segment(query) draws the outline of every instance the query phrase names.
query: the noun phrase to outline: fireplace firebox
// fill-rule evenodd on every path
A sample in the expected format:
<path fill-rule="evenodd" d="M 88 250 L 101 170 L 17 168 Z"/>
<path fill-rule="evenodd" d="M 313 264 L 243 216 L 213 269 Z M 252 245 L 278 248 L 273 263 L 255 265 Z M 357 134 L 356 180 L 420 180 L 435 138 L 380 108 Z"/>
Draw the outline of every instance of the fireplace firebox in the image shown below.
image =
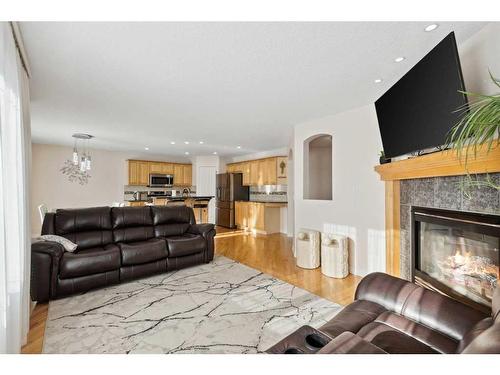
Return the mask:
<path fill-rule="evenodd" d="M 490 311 L 493 292 L 497 285 L 499 277 L 500 251 L 500 216 L 417 207 L 412 207 L 412 254 L 413 272 L 412 277 L 414 282 L 425 287 L 442 293 L 482 311 Z"/>

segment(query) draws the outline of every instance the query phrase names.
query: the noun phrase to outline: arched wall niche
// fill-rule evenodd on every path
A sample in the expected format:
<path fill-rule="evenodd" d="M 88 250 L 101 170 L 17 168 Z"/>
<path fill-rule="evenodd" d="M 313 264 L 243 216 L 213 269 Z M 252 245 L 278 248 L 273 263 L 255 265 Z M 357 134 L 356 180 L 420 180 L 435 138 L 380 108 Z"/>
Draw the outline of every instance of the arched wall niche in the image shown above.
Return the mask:
<path fill-rule="evenodd" d="M 332 165 L 333 161 L 332 146 L 332 135 L 328 134 L 316 134 L 304 140 L 303 145 L 304 164 L 303 183 L 303 199 L 320 200 L 332 200 L 333 194 Z"/>

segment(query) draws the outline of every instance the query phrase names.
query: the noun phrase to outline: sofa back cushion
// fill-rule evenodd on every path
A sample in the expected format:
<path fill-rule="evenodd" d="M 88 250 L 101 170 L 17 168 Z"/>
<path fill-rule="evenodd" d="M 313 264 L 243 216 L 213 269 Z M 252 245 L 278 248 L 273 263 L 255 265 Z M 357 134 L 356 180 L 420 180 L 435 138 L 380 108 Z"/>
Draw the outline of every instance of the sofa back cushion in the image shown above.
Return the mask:
<path fill-rule="evenodd" d="M 101 247 L 113 242 L 112 228 L 111 224 L 110 211 L 110 207 L 91 207 L 93 208 L 69 209 L 58 209 L 54 216 L 54 234 L 64 237 L 78 245 L 78 250 L 95 247 Z"/>
<path fill-rule="evenodd" d="M 152 208 L 154 231 L 156 237 L 165 237 L 181 235 L 187 231 L 191 224 L 195 224 L 194 214 L 192 208 L 184 206 L 153 206 Z"/>
<path fill-rule="evenodd" d="M 128 242 L 143 241 L 154 237 L 153 222 L 150 207 L 113 207 L 111 210 L 111 218 L 114 242 Z"/>
<path fill-rule="evenodd" d="M 486 314 L 436 292 L 420 287 L 409 296 L 402 313 L 402 315 L 410 319 L 442 333 L 458 341 L 462 340 L 464 337 L 478 322 L 487 317 Z"/>

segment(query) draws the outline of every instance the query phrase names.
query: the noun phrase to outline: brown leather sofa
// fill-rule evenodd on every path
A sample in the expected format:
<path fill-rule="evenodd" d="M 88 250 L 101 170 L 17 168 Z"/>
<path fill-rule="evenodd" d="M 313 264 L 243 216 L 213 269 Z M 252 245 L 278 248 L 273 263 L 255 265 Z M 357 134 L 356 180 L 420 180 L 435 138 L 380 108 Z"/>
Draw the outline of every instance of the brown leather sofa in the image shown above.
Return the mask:
<path fill-rule="evenodd" d="M 398 278 L 381 273 L 373 273 L 365 277 L 358 286 L 355 295 L 355 301 L 347 306 L 330 321 L 317 330 L 308 326 L 302 327 L 269 349 L 267 353 L 301 353 L 310 354 L 321 353 L 356 354 L 403 353 L 408 354 L 457 353 L 493 353 L 500 354 L 500 288 L 496 288 L 493 299 L 492 314 L 488 315 L 447 297 Z"/>
<path fill-rule="evenodd" d="M 193 209 L 183 206 L 166 207 L 155 206 L 151 207 L 98 207 L 78 209 L 60 209 L 53 213 L 46 214 L 42 228 L 42 234 L 55 234 L 66 238 L 79 245 L 75 252 L 67 252 L 58 242 L 36 242 L 32 244 L 31 294 L 32 300 L 42 302 L 80 292 L 137 278 L 209 262 L 213 259 L 215 230 L 213 224 L 196 224 Z"/>

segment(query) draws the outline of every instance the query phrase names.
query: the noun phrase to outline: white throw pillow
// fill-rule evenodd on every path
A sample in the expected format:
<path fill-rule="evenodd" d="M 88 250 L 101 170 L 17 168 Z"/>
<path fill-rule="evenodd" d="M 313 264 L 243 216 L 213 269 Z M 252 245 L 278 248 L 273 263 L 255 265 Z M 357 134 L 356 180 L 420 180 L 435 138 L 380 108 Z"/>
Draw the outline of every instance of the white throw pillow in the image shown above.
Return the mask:
<path fill-rule="evenodd" d="M 58 243 L 62 245 L 66 251 L 70 252 L 74 252 L 77 248 L 78 245 L 65 238 L 61 236 L 55 235 L 42 235 L 42 236 L 35 238 L 34 241 L 50 241 Z"/>

